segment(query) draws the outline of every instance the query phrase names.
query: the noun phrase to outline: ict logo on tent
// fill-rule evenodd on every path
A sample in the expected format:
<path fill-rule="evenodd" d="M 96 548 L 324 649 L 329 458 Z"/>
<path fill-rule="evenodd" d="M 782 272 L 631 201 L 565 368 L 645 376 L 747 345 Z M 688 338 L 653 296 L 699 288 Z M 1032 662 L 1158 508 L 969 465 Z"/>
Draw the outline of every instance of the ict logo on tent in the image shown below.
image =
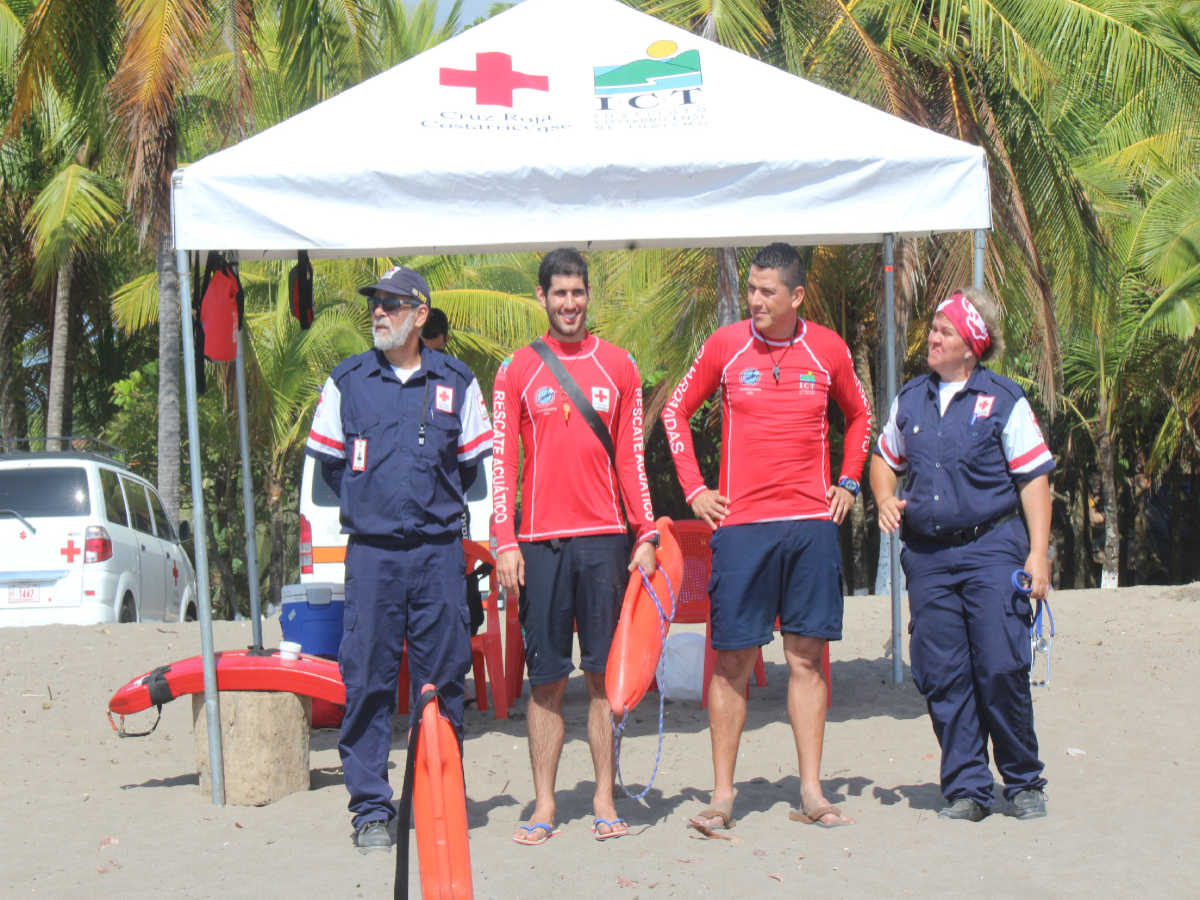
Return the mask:
<path fill-rule="evenodd" d="M 701 103 L 703 80 L 699 51 L 694 49 L 681 51 L 673 40 L 660 40 L 648 45 L 645 58 L 612 65 L 593 66 L 594 92 L 599 104 L 596 119 L 597 127 L 619 127 L 623 125 L 691 125 L 703 119 Z"/>

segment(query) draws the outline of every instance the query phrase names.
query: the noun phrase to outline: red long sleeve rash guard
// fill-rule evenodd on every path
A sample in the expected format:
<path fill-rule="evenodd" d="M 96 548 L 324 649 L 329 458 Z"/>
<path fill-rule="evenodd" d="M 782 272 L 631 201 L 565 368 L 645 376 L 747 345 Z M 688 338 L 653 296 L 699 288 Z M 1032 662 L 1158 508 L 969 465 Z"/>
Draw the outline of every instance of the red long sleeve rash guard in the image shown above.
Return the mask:
<path fill-rule="evenodd" d="M 614 472 L 605 448 L 533 348 L 523 347 L 501 365 L 493 387 L 493 478 L 494 522 L 498 553 L 517 547 L 517 542 L 625 532 L 627 528 L 618 498 L 618 485 L 640 542 L 656 533 L 643 455 L 644 433 L 641 382 L 636 364 L 625 351 L 590 334 L 581 342 L 563 343 L 547 335 L 543 339 L 579 385 L 612 436 L 619 474 Z M 513 516 L 518 459 L 518 437 L 525 451 L 521 474 L 522 515 L 519 535 L 514 533 Z"/>
<path fill-rule="evenodd" d="M 869 450 L 871 407 L 855 371 L 848 346 L 833 330 L 800 319 L 793 342 L 766 340 L 747 319 L 718 329 L 705 343 L 692 366 L 673 393 L 662 415 L 681 487 L 689 504 L 705 487 L 695 455 L 689 418 L 719 386 L 722 400 L 722 446 L 718 492 L 729 499 L 729 513 L 722 525 L 791 519 L 830 519 L 827 488 L 833 483 L 829 439 L 828 403 L 831 395 L 847 420 L 841 476 L 859 479 Z M 778 384 L 772 372 L 778 366 Z"/>

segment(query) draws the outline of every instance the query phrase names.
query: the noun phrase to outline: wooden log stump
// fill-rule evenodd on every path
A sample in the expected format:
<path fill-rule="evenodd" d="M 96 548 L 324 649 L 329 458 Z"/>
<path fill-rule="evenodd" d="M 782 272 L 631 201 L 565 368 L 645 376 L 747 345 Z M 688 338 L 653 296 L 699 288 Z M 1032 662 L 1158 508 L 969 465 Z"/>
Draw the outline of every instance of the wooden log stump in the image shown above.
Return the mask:
<path fill-rule="evenodd" d="M 225 691 L 220 693 L 220 704 L 226 802 L 233 805 L 260 806 L 271 803 L 291 793 L 310 789 L 309 755 L 311 724 L 311 698 L 290 693 L 267 691 Z M 212 795 L 206 713 L 203 693 L 192 696 L 194 741 L 201 793 Z"/>

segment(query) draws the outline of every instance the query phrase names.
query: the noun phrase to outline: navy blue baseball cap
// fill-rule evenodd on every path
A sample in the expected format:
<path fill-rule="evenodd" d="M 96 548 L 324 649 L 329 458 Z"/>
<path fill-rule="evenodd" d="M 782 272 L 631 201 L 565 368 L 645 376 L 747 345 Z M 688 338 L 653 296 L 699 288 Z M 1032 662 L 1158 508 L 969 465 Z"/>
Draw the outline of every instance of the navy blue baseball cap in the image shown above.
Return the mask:
<path fill-rule="evenodd" d="M 412 298 L 425 305 L 430 305 L 430 289 L 425 279 L 417 272 L 409 268 L 401 266 L 394 266 L 382 275 L 376 284 L 360 288 L 358 292 L 365 297 L 372 297 L 376 291 Z"/>

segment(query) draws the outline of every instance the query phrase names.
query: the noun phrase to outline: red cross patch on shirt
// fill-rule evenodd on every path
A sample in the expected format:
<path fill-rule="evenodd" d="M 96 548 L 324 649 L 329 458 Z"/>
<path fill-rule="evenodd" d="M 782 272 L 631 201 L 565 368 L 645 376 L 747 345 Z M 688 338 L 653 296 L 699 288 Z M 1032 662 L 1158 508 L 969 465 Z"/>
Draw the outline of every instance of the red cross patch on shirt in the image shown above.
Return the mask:
<path fill-rule="evenodd" d="M 980 417 L 986 418 L 990 416 L 995 400 L 995 396 L 981 395 L 977 397 L 973 413 L 973 418 Z"/>
<path fill-rule="evenodd" d="M 437 410 L 447 413 L 453 413 L 454 395 L 454 387 L 446 385 L 438 385 L 436 389 L 436 394 L 435 401 Z"/>

